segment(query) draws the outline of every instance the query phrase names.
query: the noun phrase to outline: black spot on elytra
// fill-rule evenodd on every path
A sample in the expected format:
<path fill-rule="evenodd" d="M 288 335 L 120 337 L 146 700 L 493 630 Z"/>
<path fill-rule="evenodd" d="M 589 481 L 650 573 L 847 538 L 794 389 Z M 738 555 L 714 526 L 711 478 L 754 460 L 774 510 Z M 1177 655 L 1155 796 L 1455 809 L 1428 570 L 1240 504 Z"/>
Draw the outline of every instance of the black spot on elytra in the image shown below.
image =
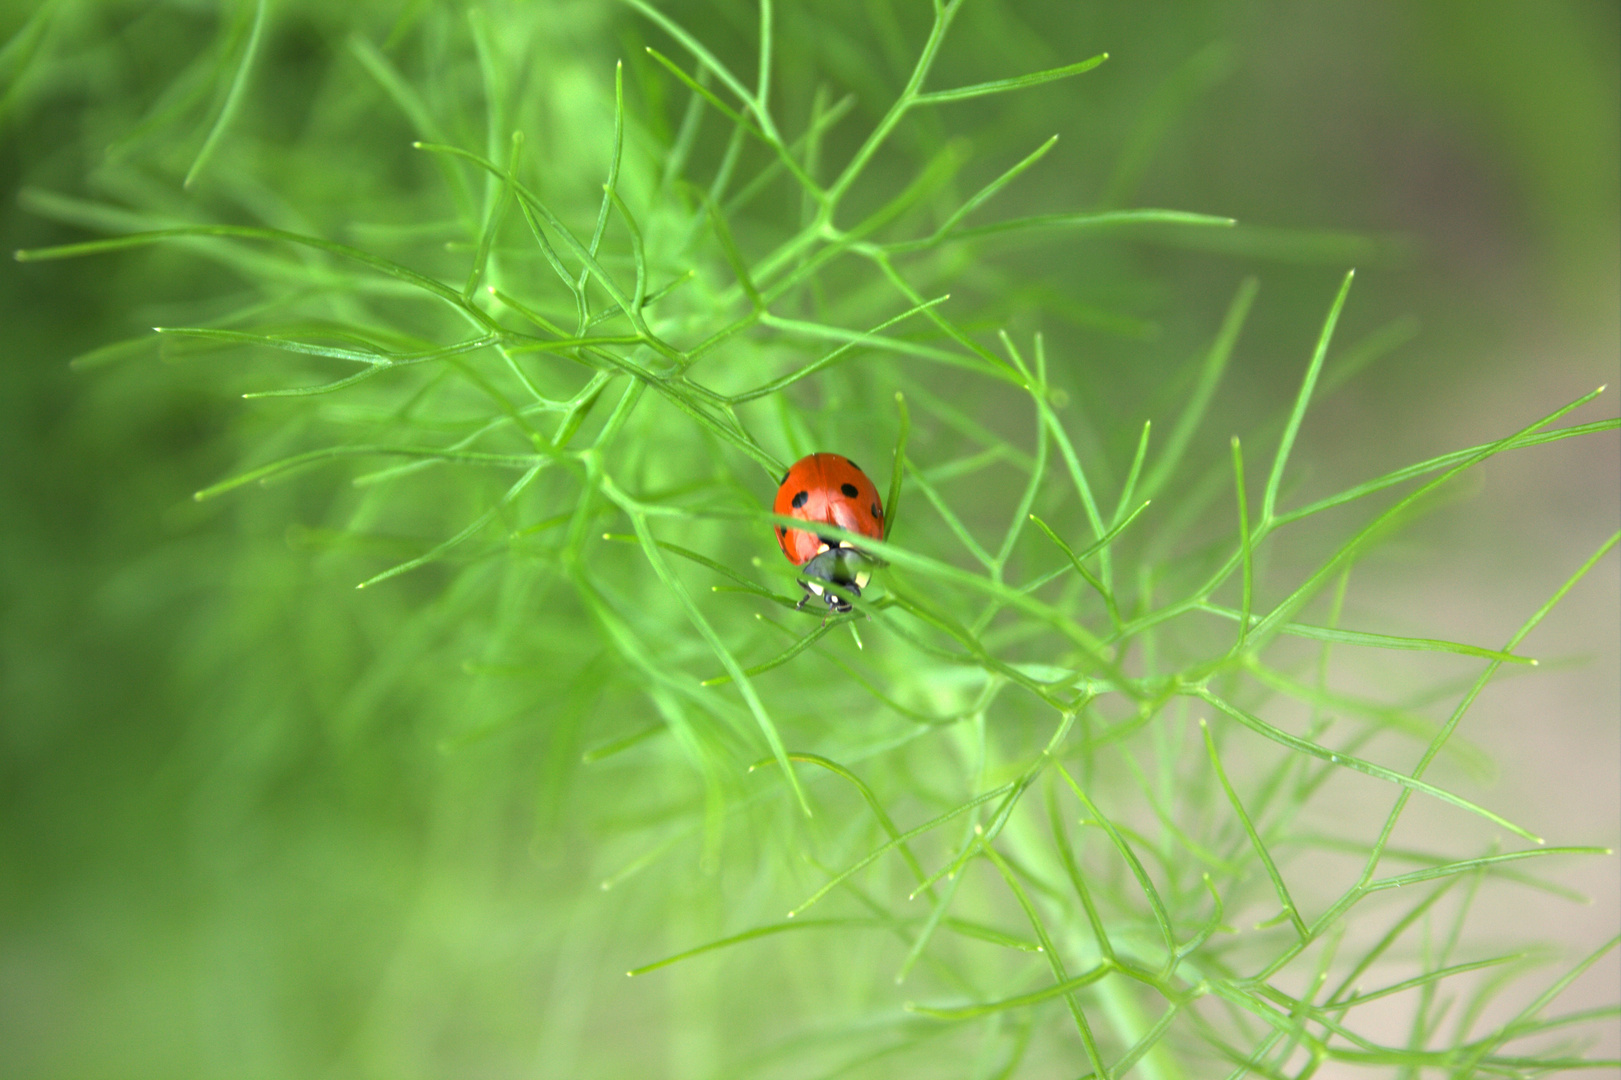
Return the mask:
<path fill-rule="evenodd" d="M 794 495 L 791 501 L 791 505 L 796 509 L 803 507 L 808 499 L 808 492 L 802 490 Z"/>
<path fill-rule="evenodd" d="M 871 506 L 871 514 L 876 519 L 881 519 L 883 516 L 883 512 L 881 506 L 875 502 Z"/>
<path fill-rule="evenodd" d="M 855 485 L 848 483 L 841 484 L 841 492 L 848 498 L 854 498 L 858 496 L 859 490 Z"/>
<path fill-rule="evenodd" d="M 780 525 L 775 528 L 780 538 L 785 535 L 785 527 Z"/>

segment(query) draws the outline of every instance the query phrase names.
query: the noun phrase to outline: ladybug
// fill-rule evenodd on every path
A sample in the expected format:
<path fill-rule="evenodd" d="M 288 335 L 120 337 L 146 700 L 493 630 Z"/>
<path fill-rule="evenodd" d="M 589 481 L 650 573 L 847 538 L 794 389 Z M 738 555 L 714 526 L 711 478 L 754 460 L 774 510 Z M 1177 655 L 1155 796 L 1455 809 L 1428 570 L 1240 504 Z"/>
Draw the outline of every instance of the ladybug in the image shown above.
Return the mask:
<path fill-rule="evenodd" d="M 882 541 L 885 529 L 883 505 L 874 484 L 853 461 L 833 453 L 814 453 L 795 462 L 782 479 L 773 504 L 774 514 L 801 519 L 812 525 L 825 524 Z M 803 567 L 805 595 L 796 606 L 801 609 L 814 597 L 820 597 L 832 612 L 843 613 L 853 609 L 850 604 L 817 584 L 818 580 L 831 583 L 857 598 L 870 579 L 873 560 L 848 542 L 819 535 L 815 532 L 777 525 L 774 532 L 785 555 L 794 565 Z"/>

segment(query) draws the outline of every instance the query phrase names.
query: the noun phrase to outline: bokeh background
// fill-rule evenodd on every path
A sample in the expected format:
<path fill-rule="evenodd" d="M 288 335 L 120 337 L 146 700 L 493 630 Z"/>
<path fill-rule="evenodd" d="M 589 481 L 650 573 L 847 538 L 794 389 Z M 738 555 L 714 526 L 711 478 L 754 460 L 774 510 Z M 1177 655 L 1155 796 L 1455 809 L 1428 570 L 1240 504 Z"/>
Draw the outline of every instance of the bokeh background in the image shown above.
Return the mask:
<path fill-rule="evenodd" d="M 154 325 L 201 321 L 232 298 L 230 273 L 186 250 L 150 250 L 67 262 L 0 265 L 0 1076 L 693 1075 L 728 1032 L 689 989 L 625 980 L 620 972 L 685 940 L 681 875 L 602 892 L 599 840 L 573 827 L 558 777 L 581 748 L 552 745 L 543 718 L 558 710 L 647 710 L 644 702 L 592 693 L 592 672 L 566 671 L 497 700 L 463 669 L 457 626 L 479 601 L 433 573 L 357 594 L 354 556 L 322 543 L 319 488 L 296 481 L 199 506 L 189 495 L 287 435 L 293 412 L 245 402 L 229 359 L 187 360 L 144 347 L 70 369 L 70 359 Z M 1235 216 L 1241 227 L 1082 251 L 1073 236 L 1035 244 L 965 284 L 1006 320 L 1088 357 L 1075 395 L 1107 437 L 1129 442 L 1143 418 L 1167 416 L 1186 386 L 1165 381 L 1166 360 L 1199 350 L 1243 276 L 1262 286 L 1218 419 L 1242 432 L 1290 398 L 1323 311 L 1346 267 L 1360 271 L 1340 332 L 1350 341 L 1387 328 L 1407 341 L 1309 418 L 1297 458 L 1323 490 L 1511 431 L 1621 372 L 1621 8 L 1603 0 L 1338 4 L 971 1 L 941 66 L 943 84 L 975 81 L 1109 52 L 1110 62 L 1084 78 L 931 115 L 991 163 L 1061 133 L 1051 158 L 1010 193 L 1009 214 L 1097 206 L 1162 206 Z M 356 59 L 352 36 L 386 48 L 401 19 L 394 5 L 275 2 L 237 120 L 193 191 L 178 185 L 203 136 L 219 82 L 205 61 L 251 4 L 0 1 L 0 238 L 4 251 L 98 236 L 73 199 L 268 222 L 346 237 L 445 203 L 441 173 L 407 149 L 412 133 Z M 1507 457 L 1373 559 L 1361 601 L 1392 624 L 1470 640 L 1503 638 L 1618 525 L 1619 449 L 1614 432 Z M 1505 762 L 1492 804 L 1559 843 L 1621 842 L 1621 597 L 1613 552 L 1525 647 L 1549 669 L 1496 687 L 1470 716 L 1470 735 Z M 602 159 L 614 64 L 657 37 L 627 7 L 561 1 L 487 7 L 491 25 L 532 18 L 542 160 Z M 781 4 L 784 84 L 811 68 L 877 116 L 920 25 L 906 3 Z M 1621 913 L 1614 859 L 1571 869 L 1561 881 L 1594 897 L 1585 908 L 1529 897 L 1518 917 L 1577 954 L 1615 934 Z M 749 67 L 753 16 L 745 3 L 664 4 L 724 57 Z M 1572 1005 L 1621 997 L 1621 967 L 1613 954 L 1573 989 Z M 555 184 L 587 197 L 600 176 L 559 164 Z M 516 733 L 479 741 L 461 735 L 500 722 Z M 404 70 L 433 72 L 431 40 Z M 1613 394 L 1577 419 L 1615 415 Z"/>

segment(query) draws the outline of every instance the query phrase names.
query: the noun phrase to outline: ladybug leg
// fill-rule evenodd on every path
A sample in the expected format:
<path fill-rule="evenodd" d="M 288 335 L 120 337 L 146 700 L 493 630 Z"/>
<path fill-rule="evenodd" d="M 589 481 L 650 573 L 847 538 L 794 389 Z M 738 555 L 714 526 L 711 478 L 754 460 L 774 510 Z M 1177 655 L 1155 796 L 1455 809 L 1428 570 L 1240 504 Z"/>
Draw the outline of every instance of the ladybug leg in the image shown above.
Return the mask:
<path fill-rule="evenodd" d="M 832 596 L 814 588 L 802 579 L 799 583 L 804 594 L 795 606 L 795 610 L 805 610 L 806 606 L 813 598 L 827 600 L 830 604 Z"/>
<path fill-rule="evenodd" d="M 845 599 L 828 589 L 823 591 L 823 596 L 831 612 L 844 613 L 853 610 L 853 606 Z M 850 582 L 840 582 L 837 587 L 851 596 L 859 598 L 861 594 L 860 587 Z"/>

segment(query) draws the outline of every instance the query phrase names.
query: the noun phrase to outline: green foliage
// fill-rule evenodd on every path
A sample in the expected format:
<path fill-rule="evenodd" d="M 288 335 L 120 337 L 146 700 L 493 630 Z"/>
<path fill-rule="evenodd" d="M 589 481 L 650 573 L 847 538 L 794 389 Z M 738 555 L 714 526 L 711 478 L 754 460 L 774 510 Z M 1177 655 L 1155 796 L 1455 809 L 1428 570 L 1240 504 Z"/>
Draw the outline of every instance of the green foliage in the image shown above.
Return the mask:
<path fill-rule="evenodd" d="M 477 1071 L 521 1037 L 540 1075 L 619 1075 L 658 1067 L 679 1075 L 1306 1076 L 1327 1065 L 1394 1075 L 1523 1075 L 1588 1066 L 1583 1041 L 1616 1013 L 1557 1013 L 1556 995 L 1617 942 L 1575 961 L 1470 932 L 1481 898 L 1504 888 L 1549 888 L 1538 865 L 1606 852 L 1544 842 L 1475 790 L 1483 756 L 1459 734 L 1469 708 L 1563 596 L 1617 544 L 1614 534 L 1505 640 L 1443 640 L 1344 615 L 1358 563 L 1456 484 L 1501 456 L 1617 428 L 1614 418 L 1559 426 L 1598 390 L 1496 436 L 1317 496 L 1300 478 L 1298 447 L 1323 399 L 1407 332 L 1399 322 L 1346 349 L 1337 340 L 1353 277 L 1316 299 L 1320 328 L 1296 342 L 1298 391 L 1282 413 L 1236 438 L 1215 406 L 1262 291 L 1246 277 L 1173 383 L 1187 389 L 1152 425 L 1091 409 L 1083 343 L 1002 307 L 1034 242 L 1170 245 L 1232 227 L 1229 217 L 1158 208 L 1001 209 L 1043 166 L 1057 139 L 976 154 L 939 114 L 1094 71 L 1105 54 L 958 81 L 940 77 L 964 0 L 878 18 L 911 51 L 886 99 L 802 85 L 811 27 L 831 33 L 833 14 L 753 8 L 747 65 L 659 6 L 628 0 L 628 14 L 502 4 L 298 13 L 343 50 L 292 126 L 370 118 L 351 156 L 334 137 L 279 144 L 274 121 L 251 109 L 282 5 L 241 3 L 145 113 L 129 116 L 93 198 L 34 190 L 32 212 L 106 235 L 20 251 L 23 262 L 116 259 L 173 283 L 154 347 L 185 378 L 252 399 L 229 436 L 237 462 L 194 493 L 253 547 L 285 533 L 293 552 L 219 557 L 218 610 L 180 635 L 195 665 L 232 667 L 217 733 L 189 737 L 220 764 L 184 802 L 200 822 L 253 819 L 237 800 L 276 806 L 252 834 L 295 868 L 323 846 L 322 796 L 296 779 L 308 763 L 377 818 L 304 871 L 371 896 L 399 890 L 337 971 L 241 970 L 290 999 L 262 1031 L 333 1027 L 263 1057 L 264 1068 L 366 1075 Z M 889 464 L 887 538 L 862 544 L 886 566 L 849 615 L 802 616 L 764 504 L 788 462 L 816 449 Z M 1417 653 L 1436 682 L 1463 674 L 1441 714 L 1422 690 L 1351 673 Z M 24 22 L 6 56 L 15 70 L 85 11 L 60 2 Z M 231 872 L 206 859 L 232 901 L 215 914 L 225 969 L 254 922 Z M 298 643 L 281 660 L 220 651 L 215 634 L 242 623 Z M 612 25 L 626 57 L 616 68 L 565 47 Z M 1394 840 L 1418 803 L 1452 826 L 1413 848 Z M 96 368 L 155 351 L 145 333 L 82 358 Z M 223 1057 L 166 1049 L 146 1060 L 204 1074 Z M 366 200 L 369 221 L 316 216 Z M 185 905 L 209 875 L 183 875 Z M 629 1026 L 659 1035 L 615 1045 Z"/>

